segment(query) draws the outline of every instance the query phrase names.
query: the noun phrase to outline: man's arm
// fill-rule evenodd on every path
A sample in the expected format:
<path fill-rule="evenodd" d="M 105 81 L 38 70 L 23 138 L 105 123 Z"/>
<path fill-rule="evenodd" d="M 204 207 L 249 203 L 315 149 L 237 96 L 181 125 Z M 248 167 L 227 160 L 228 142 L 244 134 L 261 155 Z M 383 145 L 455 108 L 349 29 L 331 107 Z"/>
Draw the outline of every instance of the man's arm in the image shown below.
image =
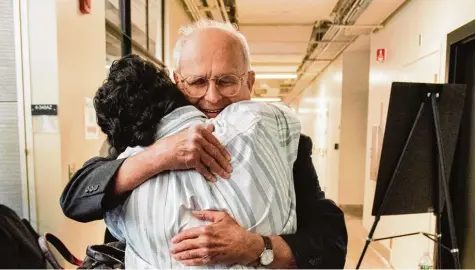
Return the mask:
<path fill-rule="evenodd" d="M 97 157 L 87 161 L 79 171 L 75 173 L 65 188 L 61 197 L 60 202 L 63 211 L 66 216 L 77 221 L 86 222 L 102 219 L 104 212 L 124 202 L 130 192 L 152 176 L 166 170 L 189 169 L 194 168 L 205 176 L 208 180 L 213 181 L 214 177 L 211 172 L 217 173 L 224 178 L 228 178 L 232 168 L 229 163 L 229 155 L 226 150 L 212 134 L 213 126 L 202 127 L 198 125 L 189 129 L 160 140 L 142 152 L 126 159 L 101 158 Z"/>
<path fill-rule="evenodd" d="M 301 135 L 298 157 L 294 165 L 294 180 L 297 204 L 297 210 L 298 228 L 295 234 L 281 236 L 290 248 L 298 268 L 325 268 L 332 269 L 344 267 L 347 249 L 347 232 L 343 212 L 337 207 L 333 201 L 326 199 L 318 183 L 318 178 L 311 159 L 312 143 L 311 139 L 307 136 Z"/>
<path fill-rule="evenodd" d="M 312 142 L 309 137 L 301 135 L 298 151 L 298 156 L 294 164 L 294 182 L 296 195 L 297 213 L 297 233 L 287 235 L 271 235 L 274 255 L 274 261 L 268 268 L 344 268 L 347 244 L 347 234 L 343 212 L 330 200 L 326 200 L 319 186 L 317 175 L 311 160 Z M 230 216 L 226 212 L 218 211 L 198 211 L 195 215 L 200 219 L 206 220 L 213 223 L 204 227 L 195 227 L 181 232 L 174 237 L 171 253 L 175 259 L 187 265 L 203 265 L 226 264 L 256 265 L 259 257 L 264 248 L 263 240 L 258 234 L 249 232 L 243 228 Z"/>
<path fill-rule="evenodd" d="M 94 220 L 102 219 L 104 212 L 114 207 L 123 202 L 128 195 L 130 191 L 134 189 L 152 176 L 167 169 L 166 164 L 168 163 L 166 151 L 160 147 L 151 147 L 146 150 L 138 154 L 126 159 L 98 158 L 94 158 L 86 162 L 82 168 L 74 174 L 71 180 L 66 187 L 61 197 L 60 203 L 64 213 L 69 218 L 82 222 L 88 222 Z"/>
<path fill-rule="evenodd" d="M 118 160 L 106 158 L 97 157 L 87 161 L 80 170 L 75 173 L 70 181 L 65 188 L 60 199 L 60 204 L 66 216 L 76 221 L 85 222 L 102 219 L 104 209 L 103 202 L 105 202 L 104 198 L 106 194 L 113 195 L 112 186 L 116 173 L 119 168 L 125 160 L 123 159 Z M 120 197 L 111 196 L 109 202 L 120 201 Z"/>

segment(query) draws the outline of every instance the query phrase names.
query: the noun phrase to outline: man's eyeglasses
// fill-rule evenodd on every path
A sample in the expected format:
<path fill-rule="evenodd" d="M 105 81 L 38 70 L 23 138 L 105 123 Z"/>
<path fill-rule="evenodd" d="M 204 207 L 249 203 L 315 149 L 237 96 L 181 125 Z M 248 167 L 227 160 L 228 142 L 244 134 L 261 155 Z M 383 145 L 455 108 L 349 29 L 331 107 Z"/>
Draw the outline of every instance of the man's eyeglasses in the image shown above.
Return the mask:
<path fill-rule="evenodd" d="M 192 76 L 184 78 L 180 80 L 181 87 L 186 93 L 189 97 L 194 98 L 200 98 L 204 96 L 208 90 L 210 81 L 214 81 L 215 85 L 217 89 L 223 96 L 227 97 L 231 97 L 236 96 L 239 92 L 241 88 L 243 79 L 247 72 L 245 72 L 242 76 L 238 76 L 231 74 L 224 75 L 220 77 L 216 78 L 207 78 L 199 76 Z M 179 74 L 180 78 L 183 76 Z"/>

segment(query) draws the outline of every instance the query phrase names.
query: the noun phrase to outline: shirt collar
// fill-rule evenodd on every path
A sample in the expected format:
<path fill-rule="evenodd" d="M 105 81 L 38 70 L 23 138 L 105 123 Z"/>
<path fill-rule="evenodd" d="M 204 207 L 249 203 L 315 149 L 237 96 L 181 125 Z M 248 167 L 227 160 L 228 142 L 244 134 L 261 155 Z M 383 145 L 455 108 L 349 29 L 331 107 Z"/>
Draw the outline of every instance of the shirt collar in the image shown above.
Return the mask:
<path fill-rule="evenodd" d="M 195 123 L 196 120 L 205 119 L 207 118 L 206 115 L 190 104 L 186 106 L 182 107 L 176 109 L 167 115 L 162 118 L 157 128 L 156 137 L 158 139 L 163 137 L 167 135 L 173 134 L 190 126 L 190 124 Z"/>

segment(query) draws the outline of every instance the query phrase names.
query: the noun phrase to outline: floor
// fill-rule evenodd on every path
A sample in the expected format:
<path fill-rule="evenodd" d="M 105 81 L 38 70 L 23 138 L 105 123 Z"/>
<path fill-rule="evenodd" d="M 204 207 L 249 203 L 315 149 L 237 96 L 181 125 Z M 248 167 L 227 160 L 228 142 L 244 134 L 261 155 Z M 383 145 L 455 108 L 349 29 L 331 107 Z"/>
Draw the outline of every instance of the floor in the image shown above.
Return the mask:
<path fill-rule="evenodd" d="M 346 262 L 345 267 L 347 269 L 355 269 L 365 244 L 365 240 L 367 236 L 367 231 L 363 227 L 362 222 L 362 218 L 350 215 L 346 215 L 346 222 L 348 233 L 348 250 Z M 371 244 L 366 253 L 361 266 L 360 269 L 393 269 L 373 248 Z"/>

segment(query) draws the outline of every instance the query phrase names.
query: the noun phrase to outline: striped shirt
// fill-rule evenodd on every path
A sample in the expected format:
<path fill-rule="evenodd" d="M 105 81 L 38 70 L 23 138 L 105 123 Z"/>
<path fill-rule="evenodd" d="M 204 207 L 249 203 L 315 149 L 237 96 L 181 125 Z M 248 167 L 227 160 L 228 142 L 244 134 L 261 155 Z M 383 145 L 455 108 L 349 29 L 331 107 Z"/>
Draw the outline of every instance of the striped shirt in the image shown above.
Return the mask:
<path fill-rule="evenodd" d="M 301 127 L 297 118 L 291 110 L 283 104 L 272 104 L 247 101 L 242 101 L 228 106 L 215 119 L 207 119 L 205 115 L 192 106 L 181 107 L 163 118 L 159 124 L 157 135 L 158 139 L 174 134 L 194 124 L 213 123 L 215 127 L 214 134 L 230 153 L 233 171 L 229 180 L 220 179 L 215 183 L 209 182 L 200 174 L 194 170 L 180 171 L 170 171 L 159 174 L 135 189 L 124 204 L 106 213 L 105 221 L 109 229 L 115 237 L 126 242 L 126 268 L 182 268 L 186 267 L 171 257 L 171 238 L 183 230 L 208 223 L 197 219 L 191 213 L 195 210 L 224 210 L 243 228 L 263 235 L 278 234 L 289 234 L 295 232 L 297 227 L 295 194 L 293 182 L 293 164 L 296 159 Z M 144 151 L 141 147 L 127 148 L 118 158 L 124 158 Z M 242 266 L 215 265 L 216 268 L 247 268 Z"/>

